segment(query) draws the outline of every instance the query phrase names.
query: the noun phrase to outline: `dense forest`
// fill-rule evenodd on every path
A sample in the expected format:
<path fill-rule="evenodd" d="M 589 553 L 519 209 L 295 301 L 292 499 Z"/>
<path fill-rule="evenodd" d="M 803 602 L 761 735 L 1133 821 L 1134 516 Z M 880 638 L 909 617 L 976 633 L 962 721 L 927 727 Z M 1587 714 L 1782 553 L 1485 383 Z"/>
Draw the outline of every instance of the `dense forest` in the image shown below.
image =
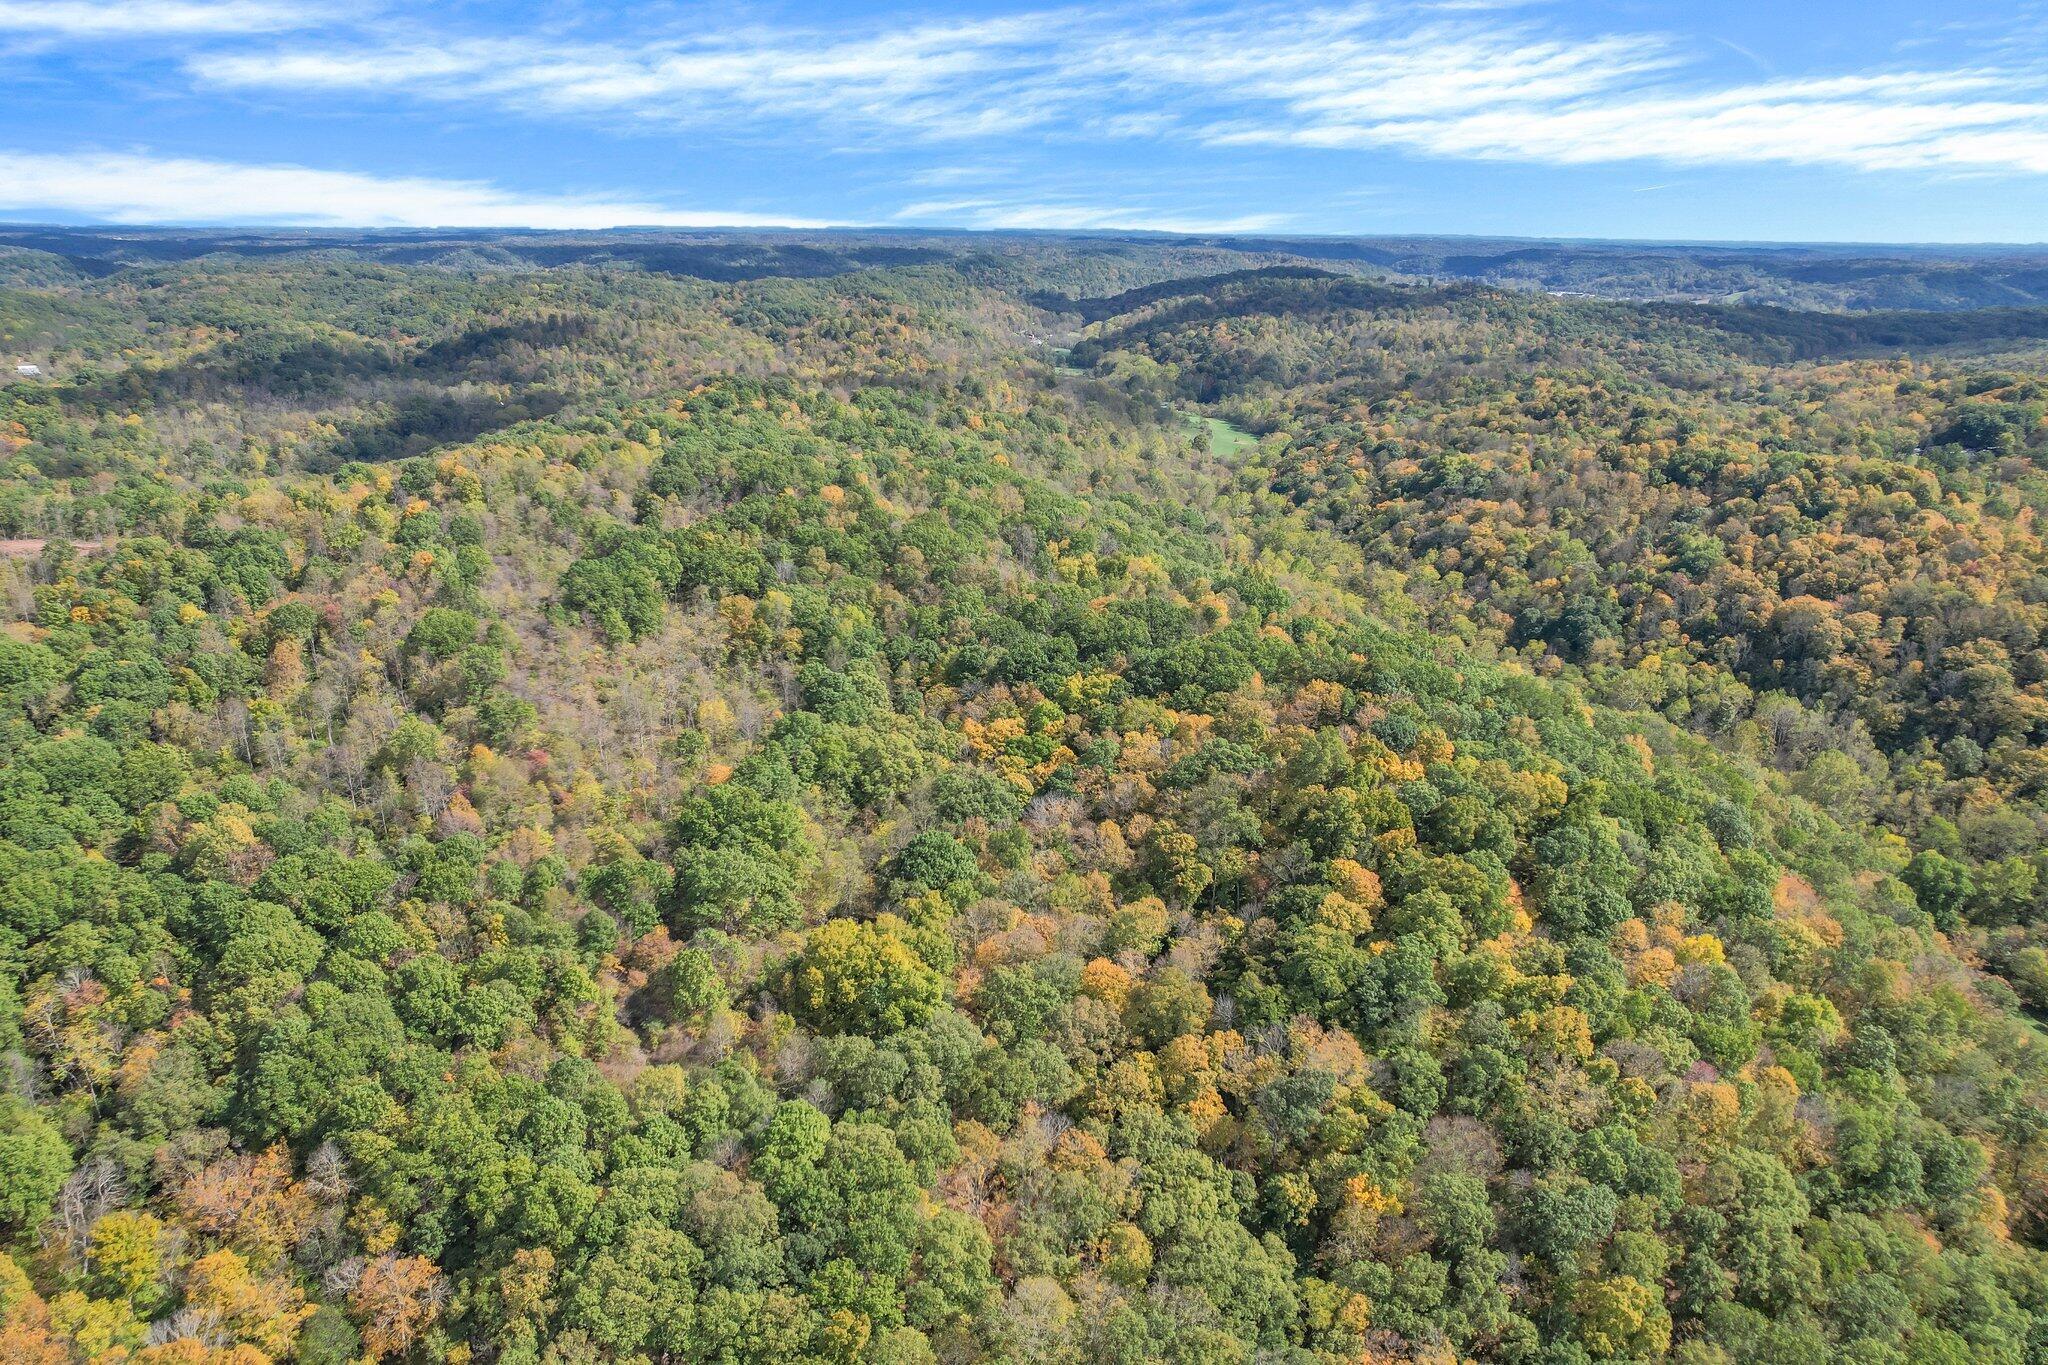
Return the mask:
<path fill-rule="evenodd" d="M 195 1365 L 1085 1362 L 2042 1365 L 2048 1351 L 2048 548 L 2048 318 L 2030 297 L 1879 312 L 1584 298 L 1339 265 L 1298 243 L 945 239 L 198 239 L 44 231 L 0 256 L 0 1361 Z"/>

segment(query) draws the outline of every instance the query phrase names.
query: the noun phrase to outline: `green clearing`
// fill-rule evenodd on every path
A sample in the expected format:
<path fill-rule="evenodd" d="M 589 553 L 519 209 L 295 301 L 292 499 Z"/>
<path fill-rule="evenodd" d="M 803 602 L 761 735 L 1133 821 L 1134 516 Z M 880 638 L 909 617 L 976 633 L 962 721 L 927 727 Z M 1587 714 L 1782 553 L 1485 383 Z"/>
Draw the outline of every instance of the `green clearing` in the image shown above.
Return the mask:
<path fill-rule="evenodd" d="M 1210 452 L 1219 458 L 1230 459 L 1257 445 L 1259 438 L 1220 418 L 1189 414 L 1190 424 L 1207 431 Z"/>

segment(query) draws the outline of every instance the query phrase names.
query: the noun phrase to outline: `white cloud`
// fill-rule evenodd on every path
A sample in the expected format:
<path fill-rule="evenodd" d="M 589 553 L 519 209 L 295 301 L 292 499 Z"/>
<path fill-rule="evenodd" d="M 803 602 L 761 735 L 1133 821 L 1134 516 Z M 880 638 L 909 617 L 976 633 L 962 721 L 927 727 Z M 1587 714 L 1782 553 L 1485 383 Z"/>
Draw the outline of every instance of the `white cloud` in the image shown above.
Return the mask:
<path fill-rule="evenodd" d="M 1861 73 L 1718 85 L 1697 78 L 1699 56 L 1661 33 L 1566 34 L 1502 0 L 1388 7 L 1354 1 L 1316 10 L 1250 6 L 1207 17 L 1133 0 L 958 22 L 751 28 L 679 35 L 652 30 L 633 46 L 535 35 L 465 39 L 413 30 L 406 40 L 317 38 L 198 52 L 188 60 L 193 74 L 216 85 L 280 94 L 372 92 L 413 99 L 486 103 L 517 112 L 821 139 L 838 145 L 886 145 L 893 140 L 985 139 L 1024 132 L 1074 141 L 1196 139 L 1209 143 L 1393 149 L 1438 156 L 1557 163 L 1646 160 L 1686 163 L 1786 162 L 1867 169 L 2048 170 L 2048 79 L 2009 47 L 2004 68 Z"/>
<path fill-rule="evenodd" d="M 1661 38 L 1629 36 L 1574 40 L 1548 39 L 1523 31 L 1432 25 L 1416 28 L 1388 26 L 1371 9 L 1317 12 L 1288 22 L 1187 22 L 1160 33 L 1114 35 L 1086 55 L 1091 67 L 1104 74 L 1120 74 L 1126 87 L 1170 99 L 1206 98 L 1258 108 L 1284 107 L 1292 117 L 1320 119 L 1356 112 L 1422 114 L 1495 104 L 1552 101 L 1592 94 L 1674 66 L 1676 58 Z"/>
<path fill-rule="evenodd" d="M 397 46 L 341 51 L 313 49 L 219 55 L 197 59 L 197 69 L 225 83 L 301 90 L 376 91 L 414 87 L 416 83 L 471 76 L 489 65 L 482 43 L 459 47 Z M 426 93 L 435 87 L 425 85 L 413 93 Z"/>
<path fill-rule="evenodd" d="M 1186 235 L 1239 234 L 1281 230 L 1289 220 L 1286 215 L 1267 213 L 1216 218 L 1156 207 L 1027 202 L 984 199 L 922 201 L 906 206 L 894 215 L 898 221 L 925 226 L 965 227 L 984 230 L 1153 232 Z"/>
<path fill-rule="evenodd" d="M 1643 161 L 1682 165 L 1794 164 L 1855 169 L 2048 174 L 2048 57 L 2037 35 L 1975 46 L 1998 64 L 1716 80 L 1700 52 L 1661 32 L 1567 32 L 1558 19 L 1515 0 L 1443 0 L 1402 5 L 1341 0 L 1316 10 L 1257 3 L 1201 14 L 1158 0 L 1116 0 L 979 19 L 854 21 L 681 30 L 650 19 L 630 44 L 580 28 L 573 5 L 549 27 L 488 37 L 436 29 L 432 7 L 375 18 L 278 0 L 55 0 L 40 6 L 0 0 L 0 30 L 37 28 L 87 39 L 124 32 L 192 35 L 176 50 L 200 82 L 295 104 L 324 98 L 480 105 L 517 117 L 576 120 L 607 129 L 689 130 L 823 149 L 891 150 L 907 141 L 1022 146 L 1117 142 L 1388 150 L 1442 158 L 1557 164 Z M 1032 193 L 991 178 L 980 193 L 1009 200 Z"/>
<path fill-rule="evenodd" d="M 306 6 L 259 0 L 50 0 L 46 3 L 0 3 L 0 31 L 100 39 L 133 36 L 272 33 L 311 26 L 325 17 L 323 12 Z"/>
<path fill-rule="evenodd" d="M 645 203 L 588 198 L 530 195 L 481 182 L 379 176 L 290 165 L 256 165 L 191 158 L 164 158 L 138 153 L 61 154 L 0 151 L 0 210 L 21 213 L 75 214 L 116 222 L 362 226 L 522 227 L 587 230 L 626 225 L 683 227 L 822 226 L 817 223 L 782 215 L 677 209 Z"/>
<path fill-rule="evenodd" d="M 1185 27 L 1166 43 L 1123 40 L 1104 49 L 1101 59 L 1154 98 L 1203 100 L 1224 111 L 1200 125 L 1197 135 L 1210 144 L 1404 150 L 1437 156 L 1570 164 L 1648 160 L 1682 164 L 1794 163 L 1870 170 L 1945 169 L 2048 173 L 2048 80 L 2027 68 L 1900 71 L 1787 79 L 1713 88 L 1686 84 L 1687 60 L 1666 37 L 1637 34 L 1564 39 L 1529 29 L 1431 25 L 1407 31 L 1385 29 L 1366 11 L 1317 14 L 1291 30 L 1255 31 L 1216 25 Z M 1232 107 L 1231 90 L 1253 92 Z"/>
<path fill-rule="evenodd" d="M 1575 164 L 1645 160 L 1696 165 L 1772 162 L 1839 166 L 1868 171 L 1911 169 L 1990 170 L 2048 173 L 2048 99 L 1961 99 L 1969 90 L 1995 84 L 1982 74 L 1912 73 L 1855 80 L 1779 81 L 1696 95 L 1634 94 L 1533 106 L 1508 105 L 1431 116 L 1211 129 L 1210 140 L 1220 143 L 1281 143 L 1332 148 L 1395 147 L 1440 156 Z"/>
<path fill-rule="evenodd" d="M 397 91 L 425 100 L 489 102 L 526 109 L 613 118 L 623 115 L 659 124 L 718 122 L 738 117 L 811 120 L 955 136 L 988 134 L 1033 124 L 1046 114 L 1040 67 L 1048 58 L 1040 29 L 1029 19 L 995 19 L 865 32 L 736 30 L 667 41 L 655 35 L 632 47 L 524 37 L 406 42 L 340 47 L 325 43 L 276 49 L 200 53 L 189 60 L 190 71 L 203 80 L 228 87 L 293 92 Z"/>

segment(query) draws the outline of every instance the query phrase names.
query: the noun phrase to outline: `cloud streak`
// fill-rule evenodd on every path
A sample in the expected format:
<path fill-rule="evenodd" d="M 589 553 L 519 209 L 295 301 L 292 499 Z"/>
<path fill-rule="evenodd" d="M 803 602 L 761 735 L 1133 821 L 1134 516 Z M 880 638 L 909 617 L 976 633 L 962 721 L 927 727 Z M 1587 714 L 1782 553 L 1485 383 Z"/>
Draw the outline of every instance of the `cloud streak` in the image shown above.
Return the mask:
<path fill-rule="evenodd" d="M 741 118 L 836 120 L 858 127 L 967 138 L 1034 125 L 1051 114 L 1052 92 L 1044 83 L 1047 52 L 1031 19 L 1000 19 L 872 31 L 851 36 L 815 31 L 736 30 L 709 37 L 647 42 L 632 48 L 516 37 L 454 40 L 436 37 L 362 45 L 303 44 L 279 49 L 199 53 L 187 65 L 201 81 L 238 89 L 307 92 L 392 92 L 429 102 L 480 101 L 532 111 L 613 119 L 624 116 L 655 125 L 699 125 Z"/>
<path fill-rule="evenodd" d="M 465 39 L 429 33 L 344 40 L 326 34 L 192 54 L 187 67 L 202 83 L 254 93 L 373 93 L 411 100 L 488 104 L 517 113 L 642 126 L 865 140 L 971 141 L 1025 133 L 1081 143 L 1178 139 L 1209 145 L 1391 150 L 1440 157 L 1574 164 L 1652 160 L 1683 164 L 1804 163 L 1873 171 L 1947 169 L 2048 173 L 2048 75 L 2022 63 L 2001 67 L 1824 75 L 1717 85 L 1700 76 L 1700 57 L 1661 33 L 1565 34 L 1523 17 L 1449 5 L 1402 11 L 1357 3 L 1309 12 L 1251 7 L 1206 16 L 1129 3 L 1109 9 L 1058 9 L 982 20 L 843 28 L 760 27 L 703 37 L 650 34 L 636 47 L 519 35 Z"/>
<path fill-rule="evenodd" d="M 325 12 L 304 6 L 258 0 L 52 0 L 48 3 L 0 3 L 0 31 L 99 40 L 123 37 L 158 37 L 174 35 L 265 34 L 316 26 L 328 17 Z"/>
<path fill-rule="evenodd" d="M 717 227 L 822 226 L 790 216 L 721 211 L 682 210 L 653 204 L 597 198 L 533 196 L 474 181 L 379 176 L 285 164 L 253 165 L 194 158 L 163 158 L 136 152 L 65 154 L 0 152 L 0 211 L 87 216 L 112 222 L 397 227 L 526 227 L 585 231 L 618 226 Z"/>
<path fill-rule="evenodd" d="M 1267 144 L 1327 148 L 1395 148 L 1439 157 L 1508 160 L 1567 165 L 1648 160 L 1684 165 L 1790 164 L 1844 167 L 1860 171 L 1969 170 L 2048 174 L 2048 98 L 1989 98 L 2009 85 L 1999 72 L 1910 72 L 1868 78 L 1773 81 L 1700 94 L 1622 93 L 1537 105 L 1510 102 L 1418 117 L 1395 114 L 1372 119 L 1211 127 L 1204 135 L 1217 145 Z"/>
<path fill-rule="evenodd" d="M 991 199 L 928 200 L 907 205 L 894 215 L 896 221 L 910 225 L 963 227 L 982 230 L 1152 232 L 1182 235 L 1226 235 L 1283 230 L 1289 220 L 1285 214 L 1263 213 L 1213 218 L 1158 207 Z"/>

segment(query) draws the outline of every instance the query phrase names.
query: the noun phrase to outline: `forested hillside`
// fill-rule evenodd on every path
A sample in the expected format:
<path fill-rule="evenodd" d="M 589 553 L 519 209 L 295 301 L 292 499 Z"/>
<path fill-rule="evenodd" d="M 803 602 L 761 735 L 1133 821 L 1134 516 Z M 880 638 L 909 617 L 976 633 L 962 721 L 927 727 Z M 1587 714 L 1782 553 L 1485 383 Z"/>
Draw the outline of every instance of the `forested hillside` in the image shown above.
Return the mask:
<path fill-rule="evenodd" d="M 1250 250 L 1126 255 L 1039 238 L 1027 253 L 736 265 L 716 279 L 609 254 L 554 264 L 287 248 L 124 261 L 23 250 L 0 290 L 0 349 L 42 370 L 0 391 L 0 1361 L 198 1363 L 1081 1362 L 2048 1362 L 2048 661 L 2048 354 L 2038 313 L 1849 315 L 1599 302 L 1339 277 Z M 1194 411 L 1235 422 L 1256 445 L 1201 440 Z"/>
<path fill-rule="evenodd" d="M 1943 355 L 1937 345 L 1979 318 L 1993 347 L 2048 325 L 2030 313 L 1832 316 L 1539 301 L 1474 291 L 1403 295 L 1354 282 L 1258 273 L 1204 291 L 1190 284 L 1104 324 L 1077 352 L 1124 387 L 1209 400 L 1271 438 L 1237 475 L 1279 548 L 1301 518 L 1344 542 L 1351 573 L 1373 582 L 1376 608 L 1514 652 L 1539 673 L 1573 675 L 1596 697 L 1633 709 L 1649 708 L 1777 767 L 1841 819 L 1897 832 L 1915 852 L 1905 875 L 1945 932 L 1964 932 L 2035 1009 L 2048 1008 L 2048 889 L 2040 742 L 2048 736 L 2048 626 L 2039 586 L 2048 563 L 2036 524 L 2048 492 L 2048 350 Z"/>

